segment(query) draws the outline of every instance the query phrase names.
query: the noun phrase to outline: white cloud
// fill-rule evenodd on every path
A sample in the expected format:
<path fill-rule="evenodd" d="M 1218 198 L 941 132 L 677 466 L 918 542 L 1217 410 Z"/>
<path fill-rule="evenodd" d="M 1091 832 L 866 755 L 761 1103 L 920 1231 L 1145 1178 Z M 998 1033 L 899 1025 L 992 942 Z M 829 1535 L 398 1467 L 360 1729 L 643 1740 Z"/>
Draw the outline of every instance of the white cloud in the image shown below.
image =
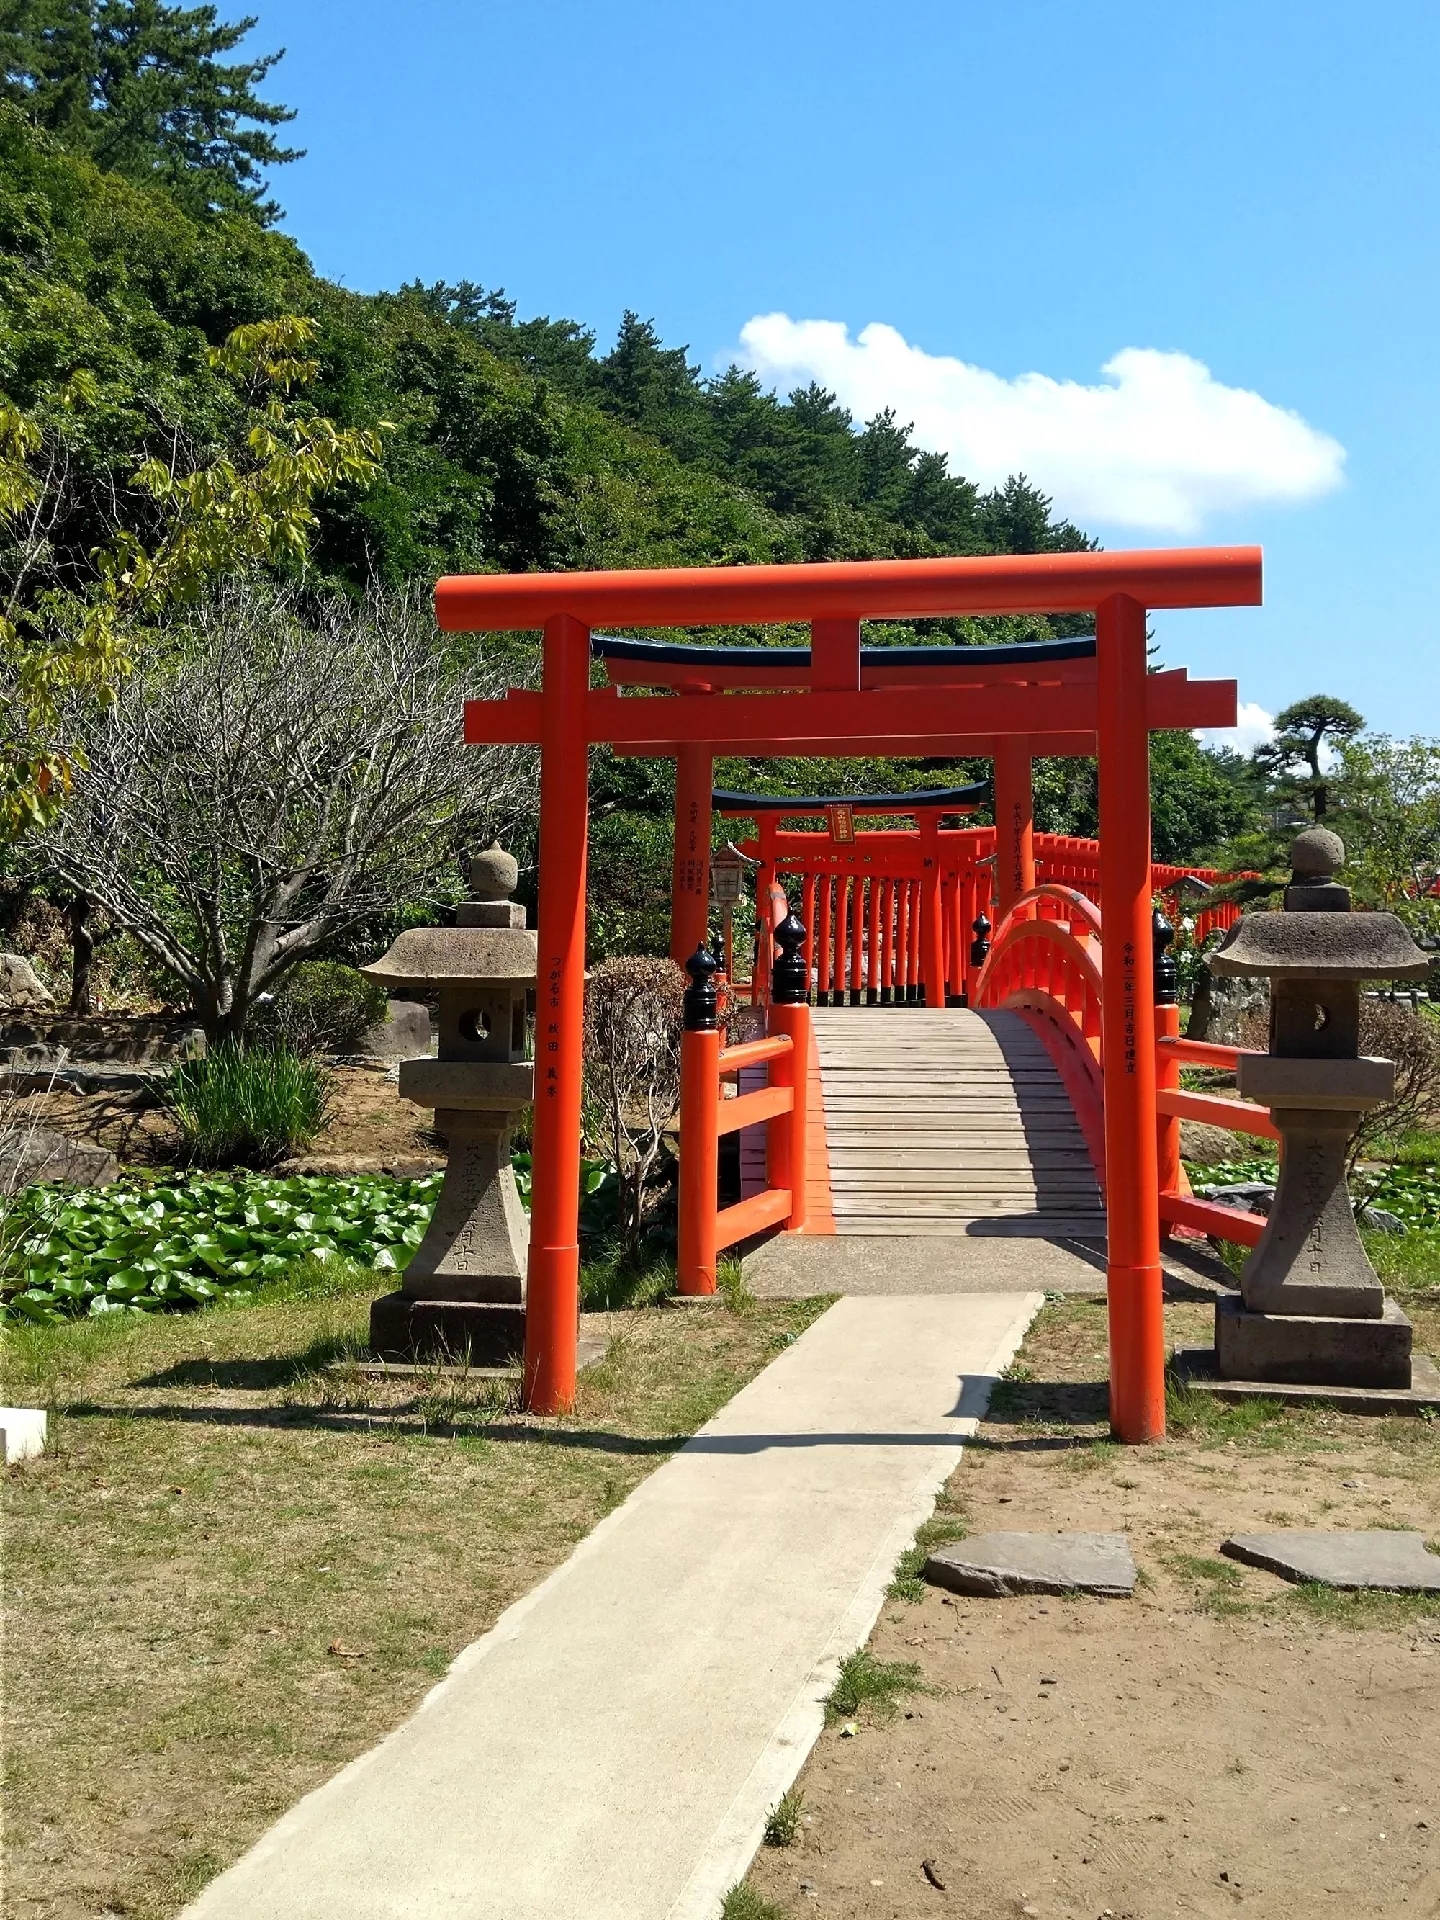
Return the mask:
<path fill-rule="evenodd" d="M 774 314 L 753 317 L 741 330 L 739 359 L 770 385 L 785 390 L 813 379 L 832 391 L 860 421 L 892 407 L 901 423 L 913 421 L 916 444 L 949 455 L 952 470 L 988 488 L 1021 471 L 1054 496 L 1058 509 L 1083 524 L 1125 525 L 1157 533 L 1195 534 L 1210 514 L 1258 505 L 1293 504 L 1319 497 L 1340 485 L 1346 452 L 1336 440 L 1253 392 L 1220 384 L 1203 363 L 1183 353 L 1126 347 L 1101 368 L 1104 383 L 1091 386 L 1030 372 L 1010 379 L 950 356 L 928 354 L 886 324 L 871 323 L 852 340 L 844 323 Z"/>
<path fill-rule="evenodd" d="M 1237 725 L 1232 728 L 1211 728 L 1198 730 L 1197 737 L 1204 746 L 1213 749 L 1227 747 L 1241 755 L 1248 755 L 1258 746 L 1269 740 L 1274 734 L 1274 719 L 1258 702 L 1240 702 L 1237 712 Z"/>

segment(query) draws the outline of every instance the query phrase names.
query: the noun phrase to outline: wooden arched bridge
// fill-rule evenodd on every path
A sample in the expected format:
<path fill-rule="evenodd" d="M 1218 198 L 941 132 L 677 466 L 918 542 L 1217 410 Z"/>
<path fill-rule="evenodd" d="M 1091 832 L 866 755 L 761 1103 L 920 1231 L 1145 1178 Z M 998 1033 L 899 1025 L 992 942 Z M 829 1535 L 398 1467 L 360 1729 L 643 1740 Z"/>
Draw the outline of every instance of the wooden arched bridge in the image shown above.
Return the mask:
<path fill-rule="evenodd" d="M 543 629 L 543 686 L 466 704 L 467 742 L 539 744 L 541 765 L 536 1088 L 525 1372 L 526 1404 L 541 1412 L 569 1407 L 575 1385 L 588 747 L 676 760 L 672 956 L 701 956 L 688 1000 L 682 1074 L 680 1276 L 684 1291 L 713 1289 L 717 1252 L 755 1233 L 890 1232 L 896 1220 L 941 1231 L 1105 1232 L 1113 1426 L 1124 1440 L 1148 1440 L 1164 1432 L 1161 1221 L 1251 1237 L 1260 1223 L 1201 1204 L 1186 1193 L 1177 1150 L 1183 1112 L 1267 1134 L 1268 1119 L 1178 1088 L 1181 1061 L 1234 1057 L 1178 1040 L 1174 1005 L 1154 985 L 1153 896 L 1182 879 L 1150 858 L 1149 732 L 1235 724 L 1236 683 L 1147 670 L 1147 609 L 1259 604 L 1257 548 L 956 558 L 441 580 L 436 615 L 448 631 Z M 715 758 L 781 756 L 991 760 L 994 827 L 966 827 L 967 789 L 907 798 L 908 820 L 857 834 L 856 814 L 894 818 L 894 796 L 820 802 L 828 833 L 796 847 L 796 800 L 766 809 L 749 796 L 718 796 L 752 817 L 761 917 L 745 1041 L 725 1046 L 709 951 Z M 1017 613 L 1093 616 L 1094 635 L 997 646 L 862 645 L 863 622 Z M 1097 759 L 1099 842 L 1055 841 L 1034 832 L 1031 773 L 1034 758 L 1071 755 Z M 784 625 L 808 627 L 808 645 L 734 646 L 618 637 L 616 631 Z M 751 1191 L 723 1209 L 717 1199 L 718 1140 L 732 1130 L 748 1136 Z"/>

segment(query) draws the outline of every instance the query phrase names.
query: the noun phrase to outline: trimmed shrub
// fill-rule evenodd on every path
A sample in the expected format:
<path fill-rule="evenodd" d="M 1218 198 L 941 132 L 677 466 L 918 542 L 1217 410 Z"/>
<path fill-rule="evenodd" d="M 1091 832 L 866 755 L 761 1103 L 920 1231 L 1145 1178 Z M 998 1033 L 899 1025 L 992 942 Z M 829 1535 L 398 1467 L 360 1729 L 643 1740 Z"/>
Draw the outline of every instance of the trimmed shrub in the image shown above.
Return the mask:
<path fill-rule="evenodd" d="M 226 1042 L 202 1058 L 182 1063 L 161 1086 L 161 1097 L 181 1136 L 186 1159 L 195 1166 L 264 1168 L 309 1145 L 327 1124 L 331 1113 L 329 1079 L 322 1068 L 283 1045 L 241 1048 Z"/>
<path fill-rule="evenodd" d="M 341 1054 L 354 1053 L 363 1034 L 385 1016 L 387 997 L 382 986 L 365 978 L 356 968 L 338 961 L 301 962 L 285 975 L 270 1003 L 256 1009 L 250 1024 L 257 1037 L 269 1043 L 277 1042 L 299 1056 L 316 1053 Z"/>

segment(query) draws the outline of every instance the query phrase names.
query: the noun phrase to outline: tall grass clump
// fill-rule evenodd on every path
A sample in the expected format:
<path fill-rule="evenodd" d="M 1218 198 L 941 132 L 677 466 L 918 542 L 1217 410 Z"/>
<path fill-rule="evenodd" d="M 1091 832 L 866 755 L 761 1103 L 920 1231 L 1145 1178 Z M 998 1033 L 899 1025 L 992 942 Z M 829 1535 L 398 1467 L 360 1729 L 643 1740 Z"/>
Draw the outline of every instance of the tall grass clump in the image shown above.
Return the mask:
<path fill-rule="evenodd" d="M 252 1049 L 224 1041 L 204 1057 L 178 1064 L 161 1088 L 161 1097 L 180 1135 L 185 1156 L 192 1165 L 219 1168 L 238 1166 L 266 1168 L 312 1143 L 331 1118 L 330 1081 L 323 1068 L 283 1044 Z"/>

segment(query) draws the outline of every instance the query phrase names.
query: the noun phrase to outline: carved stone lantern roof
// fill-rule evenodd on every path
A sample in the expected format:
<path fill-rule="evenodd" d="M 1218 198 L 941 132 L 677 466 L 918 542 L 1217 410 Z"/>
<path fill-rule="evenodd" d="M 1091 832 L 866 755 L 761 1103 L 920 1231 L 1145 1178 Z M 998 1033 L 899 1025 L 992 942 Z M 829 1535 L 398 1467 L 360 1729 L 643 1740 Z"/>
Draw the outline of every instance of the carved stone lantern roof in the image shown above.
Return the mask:
<path fill-rule="evenodd" d="M 451 928 L 417 927 L 402 931 L 384 956 L 359 971 L 384 985 L 422 991 L 439 986 L 483 981 L 533 985 L 537 974 L 536 936 L 531 930 L 507 927 L 456 926 Z"/>
<path fill-rule="evenodd" d="M 1238 921 L 1208 963 L 1216 974 L 1304 978 L 1324 977 L 1356 981 L 1375 978 L 1423 981 L 1429 972 L 1429 959 L 1415 944 L 1399 918 L 1387 912 L 1274 912 L 1249 912 Z"/>
<path fill-rule="evenodd" d="M 1365 979 L 1424 980 L 1430 963 L 1397 916 L 1387 912 L 1352 912 L 1350 890 L 1333 878 L 1346 853 L 1341 838 L 1326 828 L 1314 827 L 1299 834 L 1290 848 L 1292 873 L 1281 911 L 1247 913 L 1235 924 L 1209 962 L 1212 971 L 1221 975 L 1268 976 L 1279 982 L 1302 979 L 1358 982 Z"/>

